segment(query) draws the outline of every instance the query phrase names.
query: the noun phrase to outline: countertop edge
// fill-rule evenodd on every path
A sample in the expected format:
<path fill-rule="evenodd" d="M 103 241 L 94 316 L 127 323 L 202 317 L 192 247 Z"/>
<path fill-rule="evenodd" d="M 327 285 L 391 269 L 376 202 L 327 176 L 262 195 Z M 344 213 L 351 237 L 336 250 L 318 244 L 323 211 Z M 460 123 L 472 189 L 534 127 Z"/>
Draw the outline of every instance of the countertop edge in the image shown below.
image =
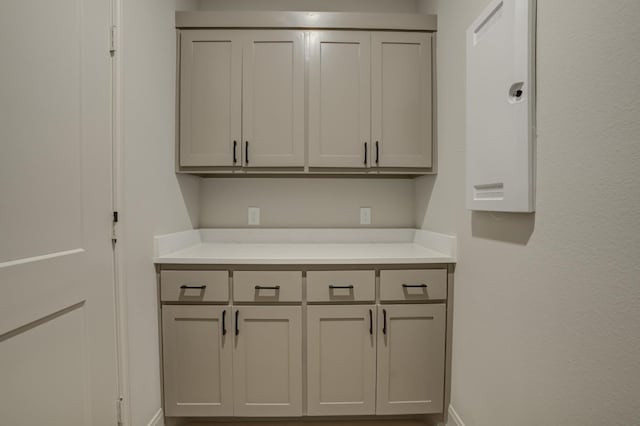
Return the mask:
<path fill-rule="evenodd" d="M 384 264 L 389 265 L 400 264 L 441 264 L 456 263 L 456 259 L 449 257 L 418 258 L 392 259 L 382 259 L 378 258 L 374 259 L 349 259 L 345 258 L 335 259 L 265 259 L 258 258 L 246 259 L 233 259 L 179 258 L 164 257 L 160 258 L 154 258 L 154 263 L 160 265 L 262 265 L 377 265 Z"/>
<path fill-rule="evenodd" d="M 158 265 L 167 264 L 184 265 L 188 264 L 201 265 L 247 265 L 252 264 L 275 265 L 315 265 L 348 264 L 352 265 L 389 264 L 417 264 L 456 263 L 456 237 L 426 230 L 407 228 L 343 228 L 334 229 L 312 228 L 292 228 L 282 229 L 270 228 L 246 229 L 219 228 L 217 229 L 196 229 L 154 237 L 154 251 L 153 262 Z M 322 244 L 325 243 L 340 245 L 357 244 L 373 245 L 380 244 L 412 244 L 433 252 L 433 257 L 420 253 L 415 257 L 351 257 L 347 255 L 342 257 L 300 257 L 290 258 L 286 256 L 282 257 L 224 257 L 219 258 L 185 254 L 177 255 L 181 251 L 195 248 L 199 245 L 206 244 L 254 245 L 259 244 L 296 245 Z"/>

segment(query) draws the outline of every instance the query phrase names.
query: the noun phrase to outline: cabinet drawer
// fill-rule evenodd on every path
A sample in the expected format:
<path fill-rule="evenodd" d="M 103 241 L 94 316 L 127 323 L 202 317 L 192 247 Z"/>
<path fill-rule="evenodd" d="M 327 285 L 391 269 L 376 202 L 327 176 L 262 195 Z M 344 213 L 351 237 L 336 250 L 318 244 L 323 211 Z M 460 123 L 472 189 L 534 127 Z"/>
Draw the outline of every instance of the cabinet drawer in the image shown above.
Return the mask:
<path fill-rule="evenodd" d="M 161 291 L 161 301 L 165 302 L 170 301 L 195 302 L 227 302 L 229 299 L 229 275 L 228 271 L 194 271 L 182 270 L 178 271 L 170 270 L 163 270 L 160 275 Z"/>
<path fill-rule="evenodd" d="M 435 300 L 444 300 L 447 296 L 447 273 L 446 269 L 429 269 L 425 270 L 380 270 L 380 301 L 396 301 Z"/>
<path fill-rule="evenodd" d="M 300 302 L 302 299 L 302 271 L 236 271 L 233 276 L 233 299 L 237 302 Z"/>
<path fill-rule="evenodd" d="M 375 301 L 375 271 L 309 271 L 307 274 L 307 300 L 310 302 L 329 302 L 352 301 Z"/>

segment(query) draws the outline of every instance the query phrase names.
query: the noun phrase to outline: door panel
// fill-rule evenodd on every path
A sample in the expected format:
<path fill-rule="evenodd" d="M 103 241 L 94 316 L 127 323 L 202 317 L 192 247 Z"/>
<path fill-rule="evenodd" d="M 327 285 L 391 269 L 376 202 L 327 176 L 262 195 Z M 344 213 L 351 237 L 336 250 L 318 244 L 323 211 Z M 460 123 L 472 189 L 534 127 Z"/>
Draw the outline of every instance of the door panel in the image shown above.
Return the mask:
<path fill-rule="evenodd" d="M 0 190 L 2 197 L 0 219 L 0 365 L 5 366 L 0 391 L 0 411 L 4 423 L 15 425 L 111 425 L 116 423 L 117 380 L 114 289 L 111 235 L 112 130 L 111 69 L 108 34 L 111 23 L 111 3 L 107 0 L 63 0 L 58 2 L 37 1 L 5 1 L 0 4 L 0 44 L 3 54 L 3 77 L 0 83 Z"/>
<path fill-rule="evenodd" d="M 375 414 L 376 351 L 375 346 L 375 306 L 310 306 L 307 311 L 308 371 L 308 406 L 307 411 L 309 415 L 356 415 Z"/>
<path fill-rule="evenodd" d="M 264 31 L 246 32 L 243 50 L 243 155 L 244 167 L 281 167 L 304 166 L 304 31 Z"/>
<path fill-rule="evenodd" d="M 239 147 L 241 135 L 241 76 L 242 58 L 240 33 L 233 31 L 185 30 L 181 32 L 180 105 L 180 166 L 232 166 L 234 157 L 234 140 L 237 144 L 236 158 L 239 166 Z"/>
<path fill-rule="evenodd" d="M 378 378 L 376 414 L 407 414 L 440 413 L 443 409 L 445 346 L 445 320 L 446 312 L 444 304 L 414 305 L 384 305 L 378 307 Z"/>
<path fill-rule="evenodd" d="M 249 306 L 235 308 L 234 316 L 237 332 L 235 343 L 233 367 L 235 416 L 300 416 L 302 412 L 302 385 L 301 308 L 297 306 Z"/>
<path fill-rule="evenodd" d="M 332 167 L 366 167 L 369 162 L 369 155 L 365 156 L 364 144 L 370 141 L 370 32 L 315 31 L 310 33 L 309 92 L 309 166 Z"/>
<path fill-rule="evenodd" d="M 431 35 L 422 33 L 374 32 L 372 36 L 372 136 L 373 144 L 378 143 L 380 167 L 432 167 L 432 116 Z"/>
<path fill-rule="evenodd" d="M 87 389 L 83 379 L 88 376 L 86 339 L 84 329 L 86 325 L 86 307 L 84 303 L 80 303 L 46 318 L 36 324 L 29 325 L 3 336 L 0 341 L 0 362 L 3 367 L 2 382 L 2 423 L 9 425 L 62 424 L 82 425 L 89 416 L 87 408 L 90 404 L 85 393 Z M 66 392 L 52 392 L 52 383 L 64 384 Z M 61 413 L 60 407 L 75 408 Z"/>
<path fill-rule="evenodd" d="M 166 416 L 233 416 L 232 369 L 231 308 L 226 306 L 191 306 L 163 305 L 162 310 L 163 334 L 165 412 Z"/>

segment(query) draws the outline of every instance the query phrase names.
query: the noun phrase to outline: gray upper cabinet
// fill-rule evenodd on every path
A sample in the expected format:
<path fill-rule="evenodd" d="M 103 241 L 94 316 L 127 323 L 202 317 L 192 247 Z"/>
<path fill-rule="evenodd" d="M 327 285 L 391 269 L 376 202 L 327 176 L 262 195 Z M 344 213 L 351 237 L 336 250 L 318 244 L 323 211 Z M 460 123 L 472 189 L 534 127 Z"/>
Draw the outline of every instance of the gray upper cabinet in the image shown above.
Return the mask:
<path fill-rule="evenodd" d="M 181 167 L 304 167 L 304 31 L 278 31 L 189 30 L 181 32 L 180 73 L 180 109 L 179 116 L 180 136 L 179 163 Z"/>
<path fill-rule="evenodd" d="M 304 167 L 304 31 L 246 31 L 243 49 L 243 154 L 243 166 L 248 167 Z"/>
<path fill-rule="evenodd" d="M 193 30 L 182 32 L 181 37 L 180 64 L 180 111 L 179 119 L 180 137 L 179 164 L 186 167 L 203 166 L 234 166 L 234 140 L 237 149 L 241 136 L 241 97 L 242 33 L 238 31 L 225 31 Z"/>
<path fill-rule="evenodd" d="M 310 33 L 309 48 L 309 163 L 310 167 L 337 167 L 360 168 L 367 167 L 370 163 L 370 151 L 364 147 L 370 142 L 370 32 L 352 31 L 315 31 Z"/>
<path fill-rule="evenodd" d="M 372 36 L 372 132 L 374 164 L 380 167 L 406 167 L 427 168 L 432 167 L 432 35 L 424 33 L 388 32 L 374 32 Z"/>
<path fill-rule="evenodd" d="M 184 29 L 180 33 L 179 148 L 179 170 L 186 172 L 222 173 L 278 170 L 285 173 L 333 173 L 337 168 L 345 172 L 377 173 L 384 172 L 418 174 L 433 172 L 432 50 L 433 34 L 425 32 L 252 29 L 241 30 L 207 29 Z"/>
<path fill-rule="evenodd" d="M 319 31 L 310 33 L 309 72 L 309 166 L 314 167 L 373 168 L 418 168 L 427 169 L 432 167 L 432 36 L 428 33 Z"/>

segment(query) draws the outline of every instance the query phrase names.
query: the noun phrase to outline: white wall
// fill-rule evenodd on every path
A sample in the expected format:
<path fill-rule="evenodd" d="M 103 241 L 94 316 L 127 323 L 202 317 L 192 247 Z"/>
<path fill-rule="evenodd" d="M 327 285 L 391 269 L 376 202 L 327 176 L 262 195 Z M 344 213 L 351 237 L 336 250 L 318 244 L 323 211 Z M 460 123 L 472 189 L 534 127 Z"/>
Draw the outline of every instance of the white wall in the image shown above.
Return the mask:
<path fill-rule="evenodd" d="M 131 426 L 146 425 L 160 407 L 160 392 L 157 299 L 155 271 L 152 261 L 153 253 L 153 236 L 197 227 L 199 178 L 187 176 L 178 176 L 174 173 L 175 97 L 175 44 L 174 11 L 176 7 L 173 1 L 136 0 L 123 2 L 122 38 L 123 42 L 122 72 L 123 86 L 123 191 L 121 254 L 128 307 L 126 311 L 129 352 Z M 189 6 L 189 2 L 178 2 L 178 8 L 183 9 Z"/>
<path fill-rule="evenodd" d="M 221 179 L 203 179 L 201 187 L 200 223 L 202 227 L 247 227 L 247 208 L 250 206 L 261 207 L 261 227 L 360 227 L 360 207 L 371 207 L 371 227 L 415 227 L 414 205 L 414 183 L 412 179 L 302 178 L 235 178 Z"/>
<path fill-rule="evenodd" d="M 533 214 L 470 213 L 464 209 L 465 29 L 489 0 L 436 0 L 423 9 L 434 7 L 439 16 L 438 63 L 440 172 L 436 178 L 420 178 L 416 184 L 418 222 L 423 228 L 459 234 L 460 259 L 456 272 L 453 341 L 452 405 L 467 426 L 538 425 L 631 425 L 640 423 L 640 173 L 640 29 L 640 2 L 632 0 L 570 2 L 553 0 L 538 0 L 538 81 L 537 212 Z"/>

